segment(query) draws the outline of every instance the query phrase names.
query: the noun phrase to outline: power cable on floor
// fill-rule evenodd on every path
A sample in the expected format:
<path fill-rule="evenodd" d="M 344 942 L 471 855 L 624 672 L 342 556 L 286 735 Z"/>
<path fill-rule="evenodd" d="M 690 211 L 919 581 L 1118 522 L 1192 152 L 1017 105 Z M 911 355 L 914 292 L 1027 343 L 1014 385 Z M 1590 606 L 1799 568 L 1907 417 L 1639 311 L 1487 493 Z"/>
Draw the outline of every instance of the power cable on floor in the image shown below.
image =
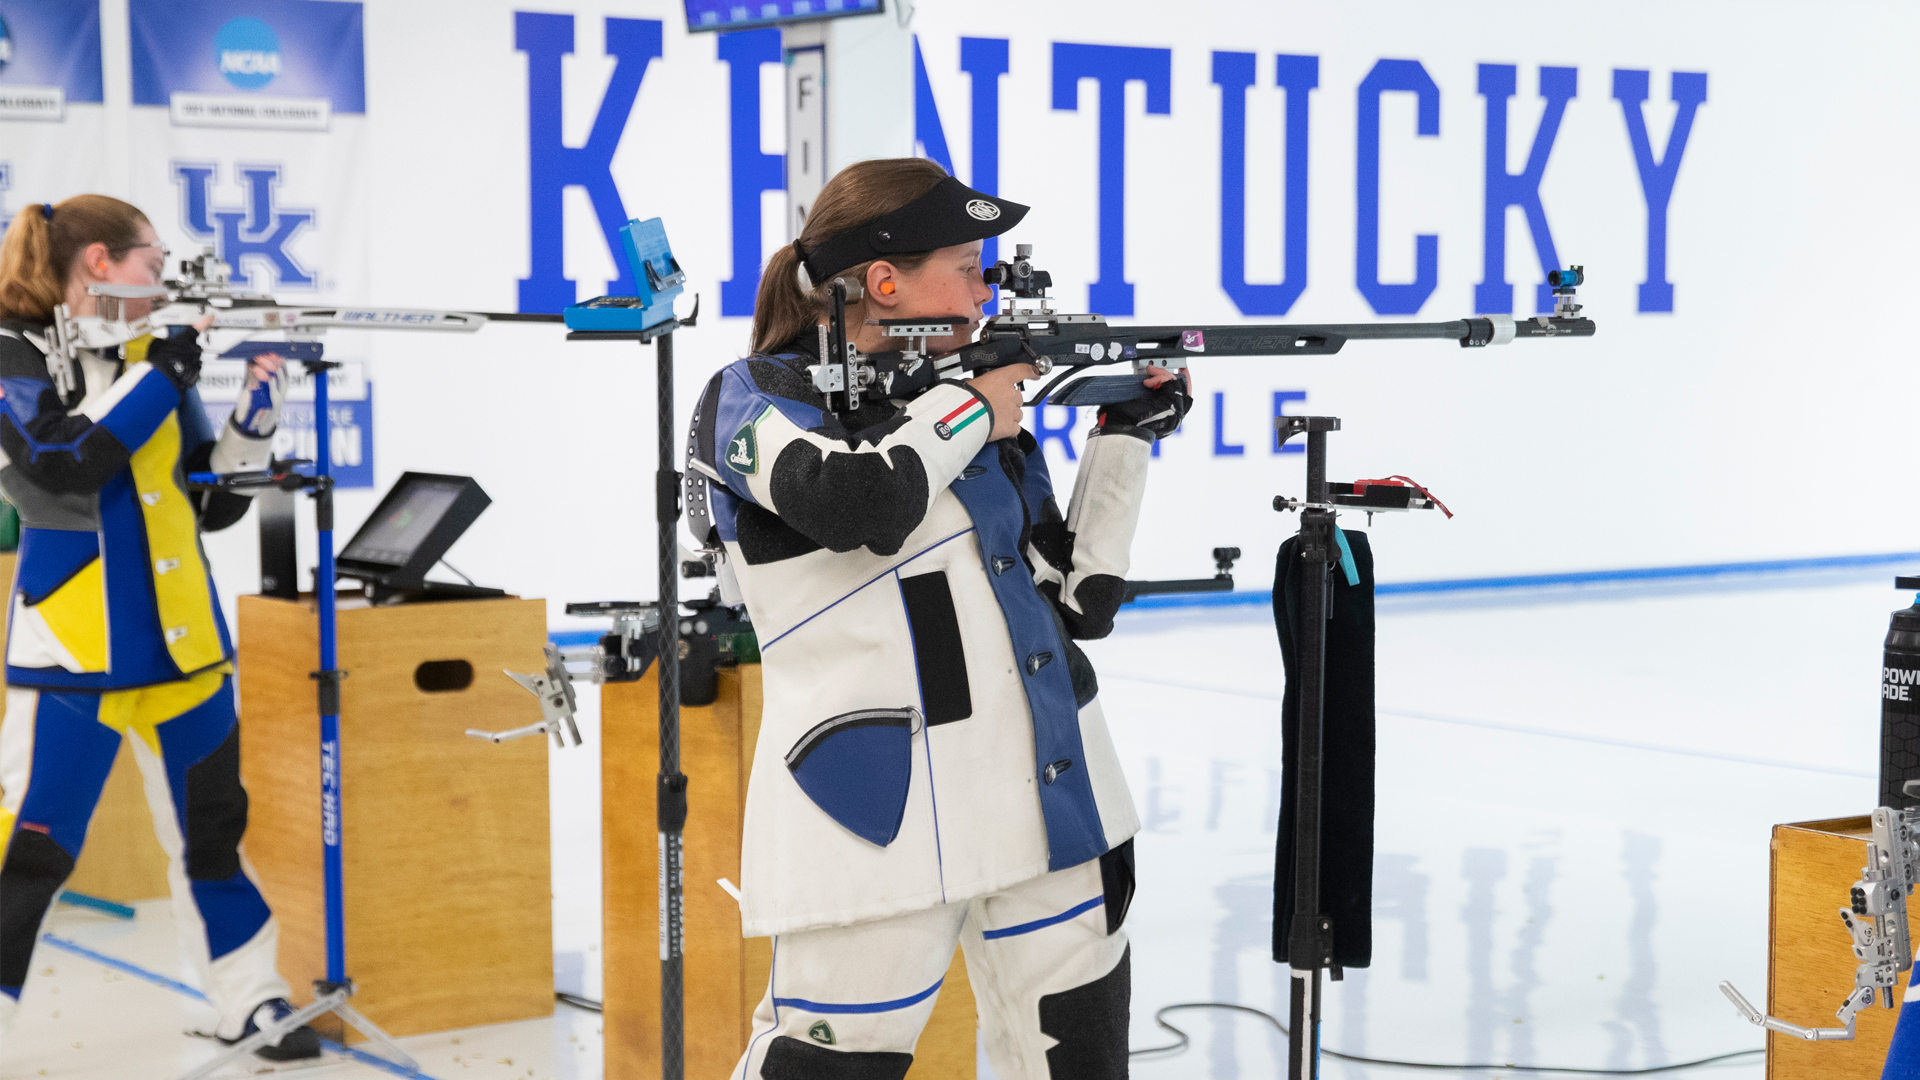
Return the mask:
<path fill-rule="evenodd" d="M 1438 1071 L 1504 1071 L 1597 1076 L 1644 1076 L 1693 1068 L 1764 1053 L 1764 1049 L 1738 1051 L 1674 1064 L 1638 1069 L 1609 1069 L 1524 1065 L 1509 1063 L 1461 1064 L 1409 1061 L 1368 1057 L 1343 1053 L 1322 1046 L 1319 1052 L 1325 1056 L 1348 1062 L 1389 1067 Z M 1215 1002 L 1173 1003 L 1159 1008 L 1154 1015 L 1156 1024 L 1174 1033 L 1178 1041 L 1162 1046 L 1130 1050 L 1129 1056 L 1160 1054 L 1173 1055 L 1184 1051 L 1192 1044 L 1188 1033 L 1166 1020 L 1167 1013 L 1180 1010 L 1215 1009 L 1246 1013 L 1264 1019 L 1284 1035 L 1288 1030 L 1277 1018 L 1261 1010 L 1243 1005 Z"/>

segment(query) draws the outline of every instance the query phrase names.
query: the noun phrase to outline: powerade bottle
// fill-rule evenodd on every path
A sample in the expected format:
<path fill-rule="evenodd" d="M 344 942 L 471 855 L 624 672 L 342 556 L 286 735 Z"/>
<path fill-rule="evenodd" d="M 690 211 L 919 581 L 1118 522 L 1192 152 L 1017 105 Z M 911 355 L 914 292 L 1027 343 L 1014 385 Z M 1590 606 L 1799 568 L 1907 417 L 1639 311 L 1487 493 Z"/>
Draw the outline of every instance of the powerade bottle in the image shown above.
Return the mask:
<path fill-rule="evenodd" d="M 1904 781 L 1920 778 L 1920 595 L 1913 606 L 1893 612 L 1883 654 L 1882 746 L 1878 805 L 1902 810 L 1913 802 L 1901 792 Z M 1920 577 L 1896 577 L 1896 589 L 1920 590 Z"/>

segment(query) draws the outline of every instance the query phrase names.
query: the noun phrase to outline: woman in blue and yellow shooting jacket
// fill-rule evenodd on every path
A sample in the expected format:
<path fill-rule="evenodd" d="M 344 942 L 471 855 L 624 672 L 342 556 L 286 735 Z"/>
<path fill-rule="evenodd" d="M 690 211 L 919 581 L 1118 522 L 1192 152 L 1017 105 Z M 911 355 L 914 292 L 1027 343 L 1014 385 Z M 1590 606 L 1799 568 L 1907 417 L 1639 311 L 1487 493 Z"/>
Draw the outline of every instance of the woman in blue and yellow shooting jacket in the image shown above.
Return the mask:
<path fill-rule="evenodd" d="M 76 858 L 123 735 L 141 768 L 161 845 L 168 852 L 176 920 L 210 1001 L 222 1015 L 218 1036 L 234 1042 L 289 1014 L 288 987 L 276 971 L 277 927 L 240 849 L 249 804 L 240 780 L 232 646 L 198 534 L 238 521 L 248 502 L 242 496 L 188 492 L 185 473 L 260 468 L 267 463 L 281 395 L 280 358 L 257 358 L 232 418 L 216 440 L 194 389 L 201 362 L 199 327 L 60 354 L 49 329 L 60 304 L 93 341 L 113 336 L 87 289 L 94 284 L 159 285 L 167 252 L 139 209 L 104 195 L 80 195 L 60 203 L 29 205 L 9 226 L 0 251 L 0 489 L 21 513 L 20 555 L 8 611 L 6 710 L 0 737 L 0 1027 L 17 1007 L 39 930 Z M 257 1052 L 274 1060 L 319 1055 L 318 1037 L 301 1027 Z M 141 316 L 148 301 L 126 301 L 128 319 Z"/>

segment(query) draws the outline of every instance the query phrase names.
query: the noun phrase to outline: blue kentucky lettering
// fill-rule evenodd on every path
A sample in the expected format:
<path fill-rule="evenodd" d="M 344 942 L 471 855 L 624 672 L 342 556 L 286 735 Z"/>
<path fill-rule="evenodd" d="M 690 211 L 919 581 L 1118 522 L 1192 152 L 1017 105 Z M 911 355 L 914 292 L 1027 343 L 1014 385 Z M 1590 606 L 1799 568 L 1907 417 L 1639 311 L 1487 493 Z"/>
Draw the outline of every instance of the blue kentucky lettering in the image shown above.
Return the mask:
<path fill-rule="evenodd" d="M 218 256 L 234 268 L 235 276 L 254 286 L 314 287 L 316 277 L 288 252 L 288 244 L 315 218 L 312 209 L 284 209 L 276 204 L 276 188 L 282 174 L 278 166 L 247 166 L 236 171 L 246 191 L 245 206 L 236 210 L 212 206 L 211 189 L 217 169 L 211 165 L 175 164 L 174 175 L 181 192 L 181 219 L 184 230 L 195 239 L 212 242 Z M 270 270 L 274 280 L 270 283 L 254 282 L 250 268 L 263 264 Z"/>

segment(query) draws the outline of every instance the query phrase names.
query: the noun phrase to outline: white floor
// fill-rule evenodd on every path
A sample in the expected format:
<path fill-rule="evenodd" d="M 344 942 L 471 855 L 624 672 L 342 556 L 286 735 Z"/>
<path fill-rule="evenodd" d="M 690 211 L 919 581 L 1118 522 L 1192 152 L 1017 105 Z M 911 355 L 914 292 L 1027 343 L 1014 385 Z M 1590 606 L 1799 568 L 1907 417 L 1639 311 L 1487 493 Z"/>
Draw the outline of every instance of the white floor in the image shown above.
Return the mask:
<path fill-rule="evenodd" d="M 1392 1059 L 1621 1069 L 1663 1065 L 1762 1045 L 1714 988 L 1729 977 L 1757 998 L 1764 991 L 1768 828 L 1774 823 L 1865 812 L 1874 797 L 1880 641 L 1889 611 L 1910 601 L 1880 573 L 1746 580 L 1692 592 L 1619 590 L 1382 602 L 1379 627 L 1379 803 L 1374 966 L 1329 987 L 1324 1042 L 1330 1050 Z M 1173 1036 L 1153 1023 L 1156 1008 L 1185 1001 L 1231 1001 L 1285 1015 L 1286 974 L 1268 959 L 1282 677 L 1269 612 L 1256 608 L 1130 613 L 1114 636 L 1089 648 L 1146 826 L 1138 842 L 1140 889 L 1128 926 L 1134 944 L 1134 1046 L 1165 1045 Z M 18 1022 L 0 1054 L 0 1077 L 164 1077 L 211 1053 L 207 1043 L 179 1034 L 210 1022 L 204 1005 L 57 949 L 43 949 Z M 561 989 L 599 997 L 597 697 L 583 693 L 585 748 L 553 753 L 556 968 Z M 404 1040 L 429 1076 L 599 1077 L 599 1017 L 561 1006 L 554 1019 Z M 1169 1017 L 1193 1038 L 1184 1054 L 1135 1057 L 1140 1077 L 1268 1078 L 1284 1075 L 1284 1039 L 1255 1016 L 1189 1011 Z M 164 904 L 150 904 L 133 925 L 63 908 L 54 932 L 103 953 L 181 978 Z M 1758 1078 L 1758 1056 L 1674 1075 Z M 1329 1059 L 1324 1072 L 1337 1080 L 1408 1075 Z M 333 1063 L 316 1076 L 388 1076 L 364 1064 Z M 1523 1075 L 1501 1067 L 1457 1076 Z M 1848 948 L 1837 920 L 1831 947 Z"/>

